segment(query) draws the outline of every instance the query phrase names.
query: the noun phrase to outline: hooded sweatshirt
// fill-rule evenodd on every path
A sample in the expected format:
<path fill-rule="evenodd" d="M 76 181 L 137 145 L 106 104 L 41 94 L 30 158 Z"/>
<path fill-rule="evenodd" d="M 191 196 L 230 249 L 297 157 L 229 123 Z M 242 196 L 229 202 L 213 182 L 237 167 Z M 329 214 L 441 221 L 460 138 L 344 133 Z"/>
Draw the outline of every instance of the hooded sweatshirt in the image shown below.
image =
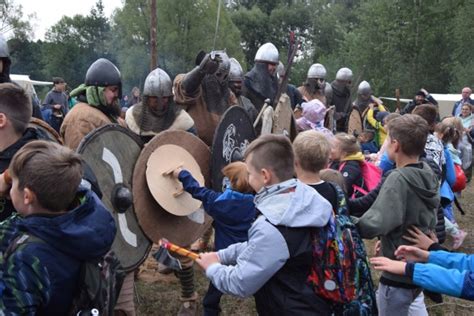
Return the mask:
<path fill-rule="evenodd" d="M 79 277 L 81 262 L 100 258 L 109 251 L 115 237 L 116 229 L 114 219 L 92 191 L 81 190 L 78 195 L 82 201 L 79 206 L 64 214 L 56 216 L 35 214 L 23 218 L 16 216 L 5 222 L 0 227 L 0 250 L 4 253 L 12 242 L 20 243 L 23 238 L 16 240 L 20 236 L 33 236 L 38 238 L 43 242 L 23 242 L 5 258 L 0 259 L 0 309 L 8 314 L 35 315 L 67 315 L 70 308 Z"/>
<path fill-rule="evenodd" d="M 331 204 L 312 188 L 295 179 L 291 179 L 262 189 L 255 198 L 256 208 L 261 214 L 250 227 L 247 242 L 234 244 L 218 252 L 220 263 L 216 263 L 208 267 L 206 274 L 215 286 L 222 292 L 243 297 L 247 297 L 254 294 L 258 313 L 262 315 L 295 315 L 314 314 L 318 309 L 322 310 L 327 309 L 324 302 L 316 296 L 307 279 L 312 263 L 311 228 L 326 226 L 332 211 Z"/>
<path fill-rule="evenodd" d="M 379 195 L 369 210 L 359 219 L 353 218 L 360 232 L 361 237 L 371 239 L 380 235 L 381 239 L 383 256 L 396 260 L 394 252 L 401 245 L 409 245 L 410 243 L 401 237 L 408 234 L 407 228 L 414 225 L 426 233 L 430 230 L 434 230 L 436 223 L 436 213 L 440 199 L 438 192 L 439 183 L 437 177 L 426 163 L 421 162 L 393 170 L 382 185 Z M 408 277 L 382 272 L 381 283 L 388 284 L 382 280 L 394 281 L 398 283 L 405 284 L 409 287 L 412 283 Z"/>

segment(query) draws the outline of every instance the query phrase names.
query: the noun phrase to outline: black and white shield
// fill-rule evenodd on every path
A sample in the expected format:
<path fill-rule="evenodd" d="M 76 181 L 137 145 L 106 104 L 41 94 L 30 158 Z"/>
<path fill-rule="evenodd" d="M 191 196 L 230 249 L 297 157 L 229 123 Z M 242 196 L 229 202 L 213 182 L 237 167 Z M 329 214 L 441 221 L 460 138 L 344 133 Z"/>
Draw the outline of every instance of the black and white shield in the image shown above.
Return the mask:
<path fill-rule="evenodd" d="M 211 152 L 211 184 L 213 189 L 217 191 L 222 191 L 223 185 L 223 181 L 222 168 L 231 162 L 236 161 L 242 161 L 245 149 L 256 137 L 256 133 L 253 127 L 253 124 L 246 111 L 242 107 L 234 106 L 228 109 L 223 115 L 219 124 L 215 132 Z"/>
<path fill-rule="evenodd" d="M 108 125 L 91 131 L 82 141 L 76 151 L 81 154 L 84 161 L 90 166 L 96 177 L 103 195 L 102 202 L 112 214 L 116 222 L 117 232 L 112 248 L 126 271 L 131 271 L 138 267 L 146 258 L 152 244 L 139 226 L 134 209 L 132 193 L 132 173 L 143 146 L 141 140 L 129 130 L 118 125 Z"/>

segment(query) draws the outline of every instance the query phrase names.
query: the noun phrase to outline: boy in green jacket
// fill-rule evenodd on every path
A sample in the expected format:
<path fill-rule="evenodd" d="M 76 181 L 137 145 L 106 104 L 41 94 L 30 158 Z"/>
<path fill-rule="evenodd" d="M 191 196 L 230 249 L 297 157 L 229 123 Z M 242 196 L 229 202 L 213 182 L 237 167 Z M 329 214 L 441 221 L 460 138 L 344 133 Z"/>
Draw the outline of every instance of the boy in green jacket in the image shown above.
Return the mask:
<path fill-rule="evenodd" d="M 382 255 L 391 259 L 396 259 L 394 253 L 399 246 L 410 244 L 402 237 L 408 234 L 408 227 L 415 226 L 426 233 L 434 228 L 436 223 L 436 212 L 439 201 L 438 186 L 438 181 L 435 175 L 427 164 L 418 160 L 423 153 L 429 129 L 427 122 L 422 118 L 416 115 L 407 114 L 391 121 L 388 126 L 389 140 L 387 151 L 390 159 L 396 163 L 396 168 L 386 179 L 376 200 L 369 210 L 359 219 L 355 219 L 358 228 L 362 237 L 370 239 L 377 237 L 381 237 Z M 379 315 L 409 315 L 428 315 L 422 299 L 422 289 L 413 284 L 409 277 L 383 272 L 380 281 L 377 297 Z"/>

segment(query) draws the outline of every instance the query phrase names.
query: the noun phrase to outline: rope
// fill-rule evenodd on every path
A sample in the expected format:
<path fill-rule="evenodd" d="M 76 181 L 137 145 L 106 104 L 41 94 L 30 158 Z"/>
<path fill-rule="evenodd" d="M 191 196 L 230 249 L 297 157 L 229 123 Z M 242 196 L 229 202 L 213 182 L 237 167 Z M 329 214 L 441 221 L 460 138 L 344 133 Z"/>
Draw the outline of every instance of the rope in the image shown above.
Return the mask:
<path fill-rule="evenodd" d="M 213 50 L 215 50 L 217 36 L 219 23 L 220 18 L 221 4 L 221 0 L 218 0 L 218 5 L 217 16 L 215 28 L 215 31 L 213 43 Z"/>

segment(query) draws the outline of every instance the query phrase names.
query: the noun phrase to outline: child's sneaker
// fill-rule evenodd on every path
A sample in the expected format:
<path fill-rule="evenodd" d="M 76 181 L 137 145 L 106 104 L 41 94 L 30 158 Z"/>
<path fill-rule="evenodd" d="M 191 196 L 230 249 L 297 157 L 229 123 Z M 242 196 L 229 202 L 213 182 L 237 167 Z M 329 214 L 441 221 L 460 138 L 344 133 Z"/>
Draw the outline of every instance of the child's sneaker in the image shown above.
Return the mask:
<path fill-rule="evenodd" d="M 467 234 L 465 231 L 461 230 L 459 230 L 459 233 L 455 235 L 453 235 L 453 244 L 452 248 L 454 249 L 458 249 L 462 244 L 464 240 L 467 235 Z"/>

